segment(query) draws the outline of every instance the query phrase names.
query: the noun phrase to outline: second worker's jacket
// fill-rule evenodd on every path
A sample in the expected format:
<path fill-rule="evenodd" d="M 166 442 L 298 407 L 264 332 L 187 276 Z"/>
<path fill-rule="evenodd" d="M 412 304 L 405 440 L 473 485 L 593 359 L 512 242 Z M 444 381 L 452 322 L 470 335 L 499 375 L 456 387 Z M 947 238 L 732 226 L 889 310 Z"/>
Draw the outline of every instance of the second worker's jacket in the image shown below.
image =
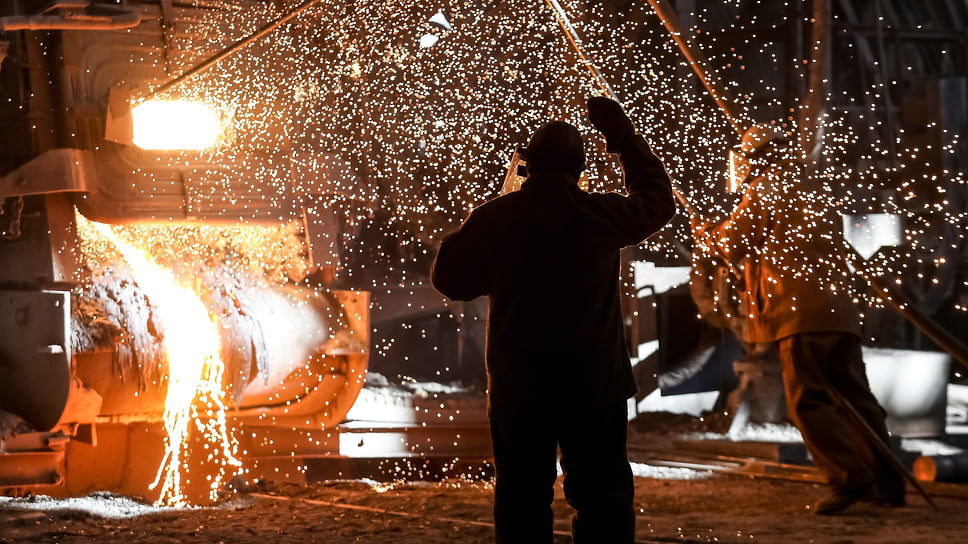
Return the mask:
<path fill-rule="evenodd" d="M 676 213 L 670 180 L 663 166 L 640 135 L 618 146 L 628 195 L 613 193 L 589 193 L 580 189 L 575 178 L 561 170 L 530 174 L 520 190 L 492 200 L 473 211 L 460 228 L 443 240 L 432 269 L 432 282 L 439 291 L 454 300 L 468 300 L 481 296 L 489 296 L 486 357 L 488 377 L 488 408 L 491 416 L 508 417 L 529 412 L 555 412 L 588 404 L 603 405 L 625 400 L 636 392 L 630 361 L 626 351 L 620 305 L 620 248 L 638 243 L 665 225 Z"/>
<path fill-rule="evenodd" d="M 845 243 L 838 218 L 819 191 L 811 191 L 798 182 L 795 163 L 774 165 L 748 185 L 742 198 L 726 222 L 705 231 L 705 241 L 716 246 L 742 273 L 745 286 L 744 300 L 747 317 L 744 341 L 757 343 L 774 341 L 795 334 L 812 332 L 839 331 L 860 335 L 860 321 L 858 311 L 848 290 L 849 273 L 844 263 Z"/>

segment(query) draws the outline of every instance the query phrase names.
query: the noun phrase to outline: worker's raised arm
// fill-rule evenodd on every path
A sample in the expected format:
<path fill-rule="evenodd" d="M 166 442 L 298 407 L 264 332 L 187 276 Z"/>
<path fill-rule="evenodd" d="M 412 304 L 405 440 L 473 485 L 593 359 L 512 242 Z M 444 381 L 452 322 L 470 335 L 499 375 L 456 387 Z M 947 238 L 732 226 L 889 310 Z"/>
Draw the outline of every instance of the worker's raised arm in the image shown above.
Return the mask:
<path fill-rule="evenodd" d="M 618 153 L 624 175 L 624 182 L 629 194 L 621 204 L 613 197 L 618 195 L 607 195 L 616 209 L 615 226 L 621 230 L 621 238 L 624 245 L 636 244 L 663 227 L 675 215 L 676 209 L 670 178 L 659 158 L 654 154 L 646 140 L 635 132 L 633 124 L 617 102 L 603 97 L 593 97 L 588 100 L 588 118 L 606 139 L 606 150 L 611 153 Z"/>
<path fill-rule="evenodd" d="M 642 136 L 637 134 L 622 144 L 618 151 L 623 170 L 625 186 L 630 196 L 634 195 L 648 200 L 652 207 L 656 218 L 659 222 L 656 228 L 660 228 L 673 218 L 676 211 L 675 201 L 670 178 L 659 158 L 653 153 L 650 146 Z"/>

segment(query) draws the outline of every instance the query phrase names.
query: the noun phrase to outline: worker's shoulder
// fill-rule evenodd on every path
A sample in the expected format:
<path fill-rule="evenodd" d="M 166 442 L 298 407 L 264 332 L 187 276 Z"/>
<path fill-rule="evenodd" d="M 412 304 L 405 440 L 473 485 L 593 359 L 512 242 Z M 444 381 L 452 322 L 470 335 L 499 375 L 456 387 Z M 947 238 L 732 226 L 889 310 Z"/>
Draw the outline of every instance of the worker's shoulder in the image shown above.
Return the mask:
<path fill-rule="evenodd" d="M 475 208 L 471 214 L 484 215 L 488 215 L 497 213 L 501 213 L 507 209 L 522 205 L 524 201 L 528 200 L 528 196 L 521 191 L 517 191 L 497 196 L 486 201 Z"/>
<path fill-rule="evenodd" d="M 509 214 L 513 213 L 513 209 L 520 207 L 513 202 L 519 198 L 513 196 L 517 193 L 510 193 L 510 194 L 499 196 L 482 203 L 473 208 L 465 221 L 464 226 L 471 225 L 477 225 L 473 228 L 481 227 L 499 220 Z"/>

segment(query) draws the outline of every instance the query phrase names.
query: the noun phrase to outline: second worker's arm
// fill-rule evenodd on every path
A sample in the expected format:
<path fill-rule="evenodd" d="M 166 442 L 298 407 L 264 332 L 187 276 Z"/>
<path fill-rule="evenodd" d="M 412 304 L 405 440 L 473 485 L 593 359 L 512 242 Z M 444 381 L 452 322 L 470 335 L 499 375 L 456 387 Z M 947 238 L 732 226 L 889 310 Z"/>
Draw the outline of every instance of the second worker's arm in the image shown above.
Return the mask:
<path fill-rule="evenodd" d="M 768 220 L 768 213 L 764 210 L 761 202 L 762 196 L 758 181 L 754 180 L 751 184 L 746 186 L 743 197 L 733 210 L 728 219 L 718 224 L 702 227 L 695 229 L 698 235 L 697 239 L 716 248 L 729 261 L 735 263 L 744 258 L 749 258 L 755 250 L 764 243 L 765 229 L 764 222 Z"/>

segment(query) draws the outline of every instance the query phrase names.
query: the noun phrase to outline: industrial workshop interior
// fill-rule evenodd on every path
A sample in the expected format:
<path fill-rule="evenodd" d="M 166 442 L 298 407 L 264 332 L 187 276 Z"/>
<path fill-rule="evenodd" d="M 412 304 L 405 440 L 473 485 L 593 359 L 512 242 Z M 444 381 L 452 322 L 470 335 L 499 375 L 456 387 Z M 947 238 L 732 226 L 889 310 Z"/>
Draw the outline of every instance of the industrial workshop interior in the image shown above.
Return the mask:
<path fill-rule="evenodd" d="M 488 400 L 490 353 L 489 296 L 454 301 L 435 289 L 431 276 L 442 241 L 485 203 L 529 190 L 528 140 L 549 120 L 571 123 L 585 144 L 579 190 L 624 199 L 633 171 L 593 119 L 591 96 L 616 102 L 671 178 L 675 216 L 651 236 L 615 252 L 620 324 L 636 393 L 626 400 L 628 464 L 634 481 L 634 542 L 968 543 L 968 0 L 3 0 L 0 17 L 0 544 L 47 542 L 301 542 L 494 543 L 496 465 Z M 846 442 L 871 441 L 904 486 L 888 505 L 857 495 L 826 516 L 816 506 L 833 488 L 789 411 L 785 339 L 766 353 L 745 340 L 753 316 L 742 299 L 752 265 L 709 243 L 704 225 L 730 224 L 755 190 L 745 149 L 755 127 L 768 127 L 769 144 L 796 158 L 795 191 L 817 195 L 832 249 L 821 258 L 838 266 L 840 291 L 851 299 L 869 389 L 885 412 L 889 441 L 879 440 L 846 398 L 833 390 L 827 400 L 846 421 Z M 586 287 L 562 282 L 573 263 L 534 269 L 500 268 L 561 287 L 531 311 L 539 322 L 574 313 Z M 575 505 L 559 464 L 547 543 L 614 541 L 572 537 Z M 591 413 L 600 402 L 590 387 L 535 410 L 547 414 Z M 810 236 L 783 230 L 767 246 L 783 254 Z M 572 339 L 563 332 L 541 346 L 542 360 L 564 352 Z M 809 215 L 781 200 L 761 213 Z M 529 238 L 509 217 L 505 237 Z M 810 300 L 780 300 L 789 310 Z"/>

